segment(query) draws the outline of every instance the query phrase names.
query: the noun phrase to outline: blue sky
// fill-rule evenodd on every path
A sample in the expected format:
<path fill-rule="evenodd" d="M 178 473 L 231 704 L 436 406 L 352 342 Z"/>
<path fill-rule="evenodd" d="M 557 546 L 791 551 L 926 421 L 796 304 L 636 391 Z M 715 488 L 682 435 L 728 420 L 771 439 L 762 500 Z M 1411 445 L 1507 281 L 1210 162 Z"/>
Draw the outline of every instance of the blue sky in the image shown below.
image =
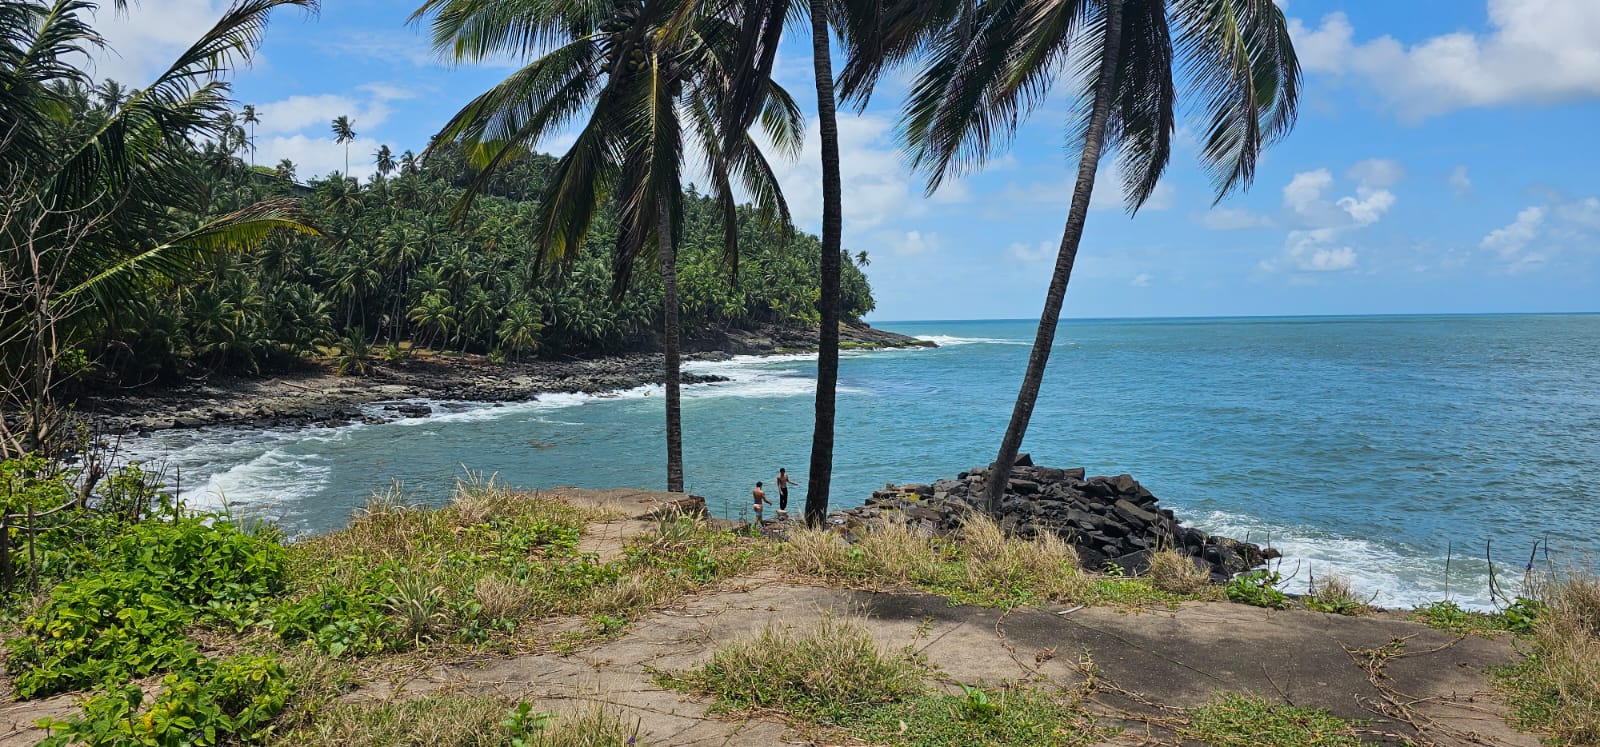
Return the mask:
<path fill-rule="evenodd" d="M 1181 129 L 1172 168 L 1150 203 L 1131 220 L 1105 177 L 1097 190 L 1064 314 L 1076 317 L 1581 311 L 1600 311 L 1600 45 L 1600 1 L 1586 0 L 1288 0 L 1286 6 L 1306 74 L 1299 126 L 1262 161 L 1254 187 L 1217 205 L 1195 158 L 1190 126 Z M 1037 111 L 1002 158 L 930 198 L 900 159 L 894 128 L 906 73 L 882 88 L 865 114 L 841 120 L 847 249 L 868 252 L 879 309 L 874 320 L 1037 317 L 1067 209 L 1076 162 L 1064 149 L 1067 99 L 1059 95 Z M 340 114 L 353 116 L 360 139 L 351 147 L 352 173 L 367 174 L 377 145 L 417 150 L 461 104 L 511 71 L 509 66 L 454 68 L 437 63 L 420 32 L 404 23 L 415 3 L 402 0 L 326 0 L 320 16 L 278 15 L 255 66 L 234 76 L 235 96 L 261 109 L 258 149 L 263 164 L 292 158 L 305 176 L 342 169 L 344 150 L 332 142 L 327 121 Z M 103 11 L 101 28 L 118 53 L 98 59 L 98 73 L 138 86 L 221 14 L 225 0 L 148 0 L 126 17 Z M 807 231 L 818 228 L 820 197 L 814 133 L 800 159 L 779 167 L 795 217 Z M 795 33 L 779 59 L 780 79 L 813 112 L 808 35 Z"/>

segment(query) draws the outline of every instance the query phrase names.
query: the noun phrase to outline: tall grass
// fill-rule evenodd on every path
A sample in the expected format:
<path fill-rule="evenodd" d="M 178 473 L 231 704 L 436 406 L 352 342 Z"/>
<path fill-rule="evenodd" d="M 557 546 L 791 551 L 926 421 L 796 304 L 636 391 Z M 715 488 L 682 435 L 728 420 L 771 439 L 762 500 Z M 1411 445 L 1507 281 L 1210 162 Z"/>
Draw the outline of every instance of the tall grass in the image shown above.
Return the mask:
<path fill-rule="evenodd" d="M 1531 633 L 1517 643 L 1524 660 L 1500 670 L 1499 683 L 1509 691 L 1521 725 L 1548 730 L 1552 743 L 1566 745 L 1600 745 L 1600 578 L 1587 569 L 1546 581 L 1539 589 L 1544 607 Z"/>

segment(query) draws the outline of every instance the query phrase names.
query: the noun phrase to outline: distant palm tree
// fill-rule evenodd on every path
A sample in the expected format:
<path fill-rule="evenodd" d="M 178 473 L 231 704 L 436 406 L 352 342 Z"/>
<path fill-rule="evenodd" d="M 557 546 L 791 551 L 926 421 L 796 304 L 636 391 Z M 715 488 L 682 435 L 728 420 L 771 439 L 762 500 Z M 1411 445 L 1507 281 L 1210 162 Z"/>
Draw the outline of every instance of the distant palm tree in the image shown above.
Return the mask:
<path fill-rule="evenodd" d="M 292 160 L 286 158 L 280 160 L 275 169 L 277 176 L 283 180 L 293 182 L 296 178 L 297 167 Z"/>
<path fill-rule="evenodd" d="M 408 149 L 402 153 L 399 160 L 399 164 L 402 175 L 416 174 L 418 170 L 417 158 L 414 152 Z"/>
<path fill-rule="evenodd" d="M 376 166 L 379 174 L 386 177 L 395 170 L 397 165 L 392 152 L 390 148 L 386 144 L 381 146 L 374 154 Z"/>
<path fill-rule="evenodd" d="M 855 258 L 855 262 L 859 267 L 864 268 L 870 266 L 871 262 L 867 251 L 863 250 L 858 252 Z"/>
<path fill-rule="evenodd" d="M 242 122 L 250 127 L 250 134 L 248 144 L 251 156 L 251 165 L 253 169 L 256 164 L 255 160 L 256 146 L 256 126 L 260 121 L 256 107 L 252 104 L 248 104 L 243 107 L 242 114 Z"/>
<path fill-rule="evenodd" d="M 332 121 L 331 127 L 334 135 L 336 144 L 345 144 L 345 164 L 344 177 L 349 178 L 349 143 L 356 139 L 358 135 L 353 128 L 353 122 L 347 115 L 341 115 Z"/>
<path fill-rule="evenodd" d="M 942 31 L 930 44 L 931 56 L 911 91 L 904 122 L 913 164 L 929 173 L 930 194 L 949 175 L 977 166 L 1012 135 L 1020 116 L 1042 102 L 1065 65 L 1080 104 L 1068 126 L 1080 151 L 1077 179 L 1052 277 L 1024 379 L 985 491 L 989 511 L 997 511 L 1036 403 L 1086 219 L 1099 163 L 1107 146 L 1117 154 L 1128 210 L 1135 213 L 1152 194 L 1169 160 L 1178 94 L 1174 70 L 1192 87 L 1204 125 L 1200 158 L 1212 175 L 1218 200 L 1253 180 L 1256 159 L 1265 146 L 1287 134 L 1295 120 L 1300 72 L 1283 12 L 1270 0 L 1038 0 L 1033 4 L 990 0 L 965 6 L 961 20 Z"/>

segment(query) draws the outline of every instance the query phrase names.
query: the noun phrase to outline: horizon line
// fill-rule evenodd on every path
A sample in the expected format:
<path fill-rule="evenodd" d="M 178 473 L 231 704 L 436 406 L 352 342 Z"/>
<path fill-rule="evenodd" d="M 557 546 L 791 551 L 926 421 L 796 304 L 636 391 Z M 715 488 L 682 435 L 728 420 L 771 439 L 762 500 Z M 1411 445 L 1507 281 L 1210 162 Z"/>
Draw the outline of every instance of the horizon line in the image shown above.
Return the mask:
<path fill-rule="evenodd" d="M 1058 318 L 1061 322 L 1076 321 L 1164 321 L 1173 320 L 1314 319 L 1399 318 L 1460 317 L 1574 316 L 1600 315 L 1600 310 L 1587 311 L 1470 312 L 1417 312 L 1294 314 L 1243 314 L 1197 315 L 1119 316 L 1090 316 L 1076 317 L 1062 316 Z M 904 323 L 959 322 L 1039 322 L 1037 317 L 975 317 L 967 318 L 886 319 L 868 321 L 868 325 Z"/>

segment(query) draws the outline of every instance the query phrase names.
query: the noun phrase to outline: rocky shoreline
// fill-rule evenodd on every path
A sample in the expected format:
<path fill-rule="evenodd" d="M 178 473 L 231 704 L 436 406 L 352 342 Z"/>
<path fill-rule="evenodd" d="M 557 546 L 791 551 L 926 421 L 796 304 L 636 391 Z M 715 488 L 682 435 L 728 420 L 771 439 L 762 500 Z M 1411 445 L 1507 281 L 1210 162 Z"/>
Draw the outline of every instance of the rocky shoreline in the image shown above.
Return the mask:
<path fill-rule="evenodd" d="M 95 432 L 110 435 L 150 433 L 157 430 L 222 426 L 267 429 L 325 426 L 427 416 L 435 410 L 424 399 L 458 402 L 507 403 L 530 401 L 542 394 L 565 393 L 599 394 L 661 383 L 665 375 L 660 353 L 634 353 L 593 358 L 496 363 L 481 355 L 438 356 L 427 352 L 393 362 L 376 361 L 372 371 L 361 377 L 337 376 L 325 365 L 309 364 L 302 370 L 257 377 L 216 375 L 185 384 L 128 390 L 103 390 L 78 398 L 76 408 Z M 768 325 L 755 329 L 710 329 L 685 337 L 685 348 L 690 360 L 723 360 L 736 355 L 759 355 L 803 352 L 816 348 L 817 331 Z M 862 325 L 842 328 L 840 344 L 853 350 L 932 346 L 927 342 Z M 685 373 L 684 384 L 710 383 L 725 380 L 720 377 Z M 377 411 L 362 406 L 391 402 Z"/>
<path fill-rule="evenodd" d="M 1000 525 L 1007 533 L 1031 539 L 1049 531 L 1074 546 L 1084 567 L 1098 570 L 1113 565 L 1128 573 L 1143 573 L 1148 567 L 1151 552 L 1169 548 L 1189 557 L 1218 583 L 1279 556 L 1275 550 L 1182 526 L 1171 510 L 1159 507 L 1159 499 L 1129 475 L 1086 477 L 1084 468 L 1062 469 L 1034 466 L 1028 455 L 1020 456 L 1000 508 Z M 882 522 L 902 520 L 930 535 L 943 535 L 956 531 L 970 512 L 982 509 L 984 484 L 989 468 L 978 468 L 927 484 L 890 485 L 874 493 L 863 506 L 832 513 L 829 523 L 847 536 Z"/>

